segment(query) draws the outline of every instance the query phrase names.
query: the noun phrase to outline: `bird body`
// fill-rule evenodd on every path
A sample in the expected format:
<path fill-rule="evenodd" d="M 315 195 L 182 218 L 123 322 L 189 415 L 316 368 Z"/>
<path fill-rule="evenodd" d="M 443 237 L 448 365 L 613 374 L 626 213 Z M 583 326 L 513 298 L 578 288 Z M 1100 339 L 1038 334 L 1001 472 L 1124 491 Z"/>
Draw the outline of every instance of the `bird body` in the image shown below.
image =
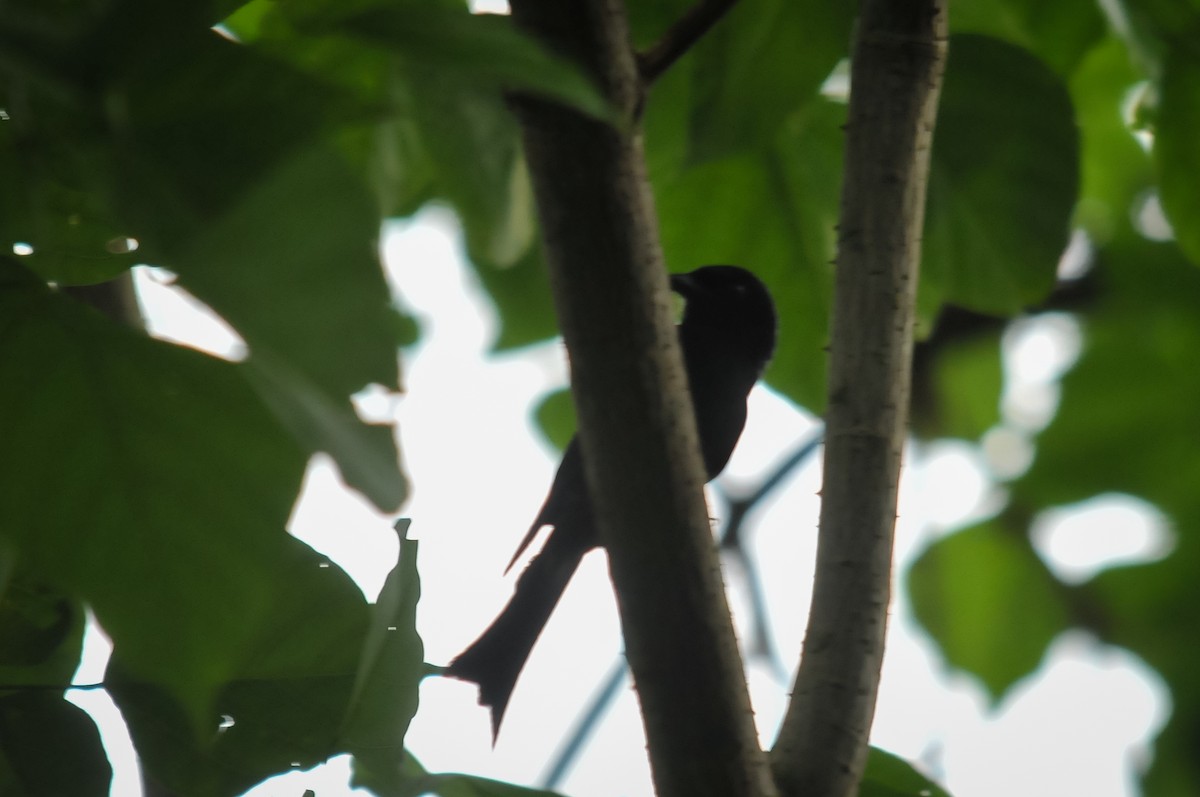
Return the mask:
<path fill-rule="evenodd" d="M 671 277 L 671 287 L 687 301 L 678 331 L 708 480 L 724 469 L 745 424 L 747 395 L 763 371 L 774 349 L 776 326 L 774 306 L 764 285 L 751 273 L 736 266 L 709 266 Z M 479 684 L 480 704 L 491 707 L 493 734 L 497 734 L 514 684 L 534 645 L 584 555 L 600 543 L 578 438 L 573 438 L 566 449 L 547 498 L 514 554 L 510 569 L 544 526 L 554 527 L 542 548 L 518 578 L 513 597 L 490 627 L 446 668 L 445 675 Z"/>

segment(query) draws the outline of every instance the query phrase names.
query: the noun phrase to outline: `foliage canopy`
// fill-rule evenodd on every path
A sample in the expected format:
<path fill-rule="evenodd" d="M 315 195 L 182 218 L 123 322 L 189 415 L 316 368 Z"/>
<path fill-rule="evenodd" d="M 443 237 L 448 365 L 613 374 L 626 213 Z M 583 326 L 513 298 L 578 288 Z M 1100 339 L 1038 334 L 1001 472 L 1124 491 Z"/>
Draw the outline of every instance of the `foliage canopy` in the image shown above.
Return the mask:
<path fill-rule="evenodd" d="M 309 456 L 331 454 L 347 482 L 384 511 L 397 511 L 406 494 L 390 429 L 360 422 L 349 396 L 369 384 L 399 389 L 396 350 L 420 332 L 392 305 L 378 262 L 379 222 L 443 201 L 461 216 L 471 261 L 503 319 L 497 349 L 519 347 L 554 335 L 531 192 L 504 90 L 543 93 L 603 119 L 605 102 L 575 68 L 532 44 L 499 16 L 474 15 L 452 0 L 151 2 L 147 0 L 25 0 L 0 7 L 0 165 L 9 186 L 0 196 L 0 485 L 0 792 L 107 794 L 108 766 L 93 725 L 61 692 L 77 663 L 85 605 L 115 641 L 107 685 L 123 709 L 149 774 L 180 794 L 234 794 L 293 763 L 313 764 L 338 751 L 355 752 L 360 780 L 380 794 L 518 794 L 516 787 L 397 766 L 423 666 L 412 617 L 419 589 L 411 541 L 377 603 L 369 605 L 344 574 L 283 531 Z M 916 609 L 951 665 L 975 674 L 997 698 L 1036 668 L 1055 635 L 1079 627 L 1146 660 L 1172 688 L 1173 711 L 1144 782 L 1146 794 L 1170 797 L 1200 790 L 1200 692 L 1186 641 L 1200 638 L 1198 435 L 1200 316 L 1200 10 L 1186 0 L 1063 0 L 959 0 L 951 10 L 951 53 L 934 148 L 919 309 L 923 343 L 914 410 L 919 436 L 976 439 L 1007 419 L 1000 411 L 1003 318 L 1069 311 L 1082 323 L 1086 342 L 1048 427 L 1016 430 L 1037 444 L 1033 466 L 1006 483 L 1007 501 L 994 517 L 934 544 L 907 576 Z M 801 406 L 820 412 L 845 104 L 839 81 L 853 19 L 848 5 L 807 0 L 745 0 L 652 90 L 643 124 L 667 261 L 678 271 L 714 261 L 749 264 L 773 287 L 785 323 L 769 383 Z M 1108 569 L 1083 583 L 1067 583 L 1033 550 L 1029 530 L 1041 513 L 1110 492 L 1142 497 L 1169 518 L 1176 545 L 1163 560 Z M 71 298 L 63 287 L 104 282 L 141 263 L 163 266 L 239 331 L 250 355 L 236 364 L 142 336 Z M 648 45 L 689 3 L 663 0 L 629 4 L 636 43 Z M 879 760 L 863 794 L 909 794 L 918 789 Z M 1086 245 L 1085 269 L 1066 278 L 1057 267 L 1072 234 Z M 1160 207 L 1173 233 L 1146 224 Z M 221 714 L 237 722 L 218 734 Z"/>

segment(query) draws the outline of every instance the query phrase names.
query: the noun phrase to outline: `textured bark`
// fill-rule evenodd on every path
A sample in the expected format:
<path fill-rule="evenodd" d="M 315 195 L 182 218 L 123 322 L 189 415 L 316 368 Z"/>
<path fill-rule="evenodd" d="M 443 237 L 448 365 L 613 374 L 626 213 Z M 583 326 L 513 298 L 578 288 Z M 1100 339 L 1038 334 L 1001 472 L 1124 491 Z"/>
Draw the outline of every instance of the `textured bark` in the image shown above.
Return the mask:
<path fill-rule="evenodd" d="M 930 148 L 945 52 L 945 4 L 940 0 L 862 0 L 854 50 L 832 327 L 823 496 L 814 594 L 800 670 L 771 763 L 782 794 L 811 797 L 853 797 L 865 763 L 883 653 L 889 598 L 897 484 L 909 405 L 913 315 Z"/>
<path fill-rule="evenodd" d="M 773 795 L 767 759 L 758 746 L 743 671 L 722 586 L 702 491 L 705 477 L 699 454 L 636 121 L 643 92 L 620 0 L 512 0 L 514 21 L 558 52 L 581 63 L 597 80 L 626 122 L 619 129 L 529 97 L 514 98 L 535 189 L 556 308 L 572 363 L 572 380 L 587 475 L 618 598 L 627 655 L 641 704 L 656 791 L 663 797 Z"/>

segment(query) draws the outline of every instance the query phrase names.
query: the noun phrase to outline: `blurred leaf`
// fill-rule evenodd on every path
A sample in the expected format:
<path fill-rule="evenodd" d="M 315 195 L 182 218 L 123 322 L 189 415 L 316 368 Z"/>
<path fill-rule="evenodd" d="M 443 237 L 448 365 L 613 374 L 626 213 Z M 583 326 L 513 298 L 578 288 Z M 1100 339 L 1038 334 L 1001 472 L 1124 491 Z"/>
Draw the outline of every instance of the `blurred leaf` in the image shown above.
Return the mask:
<path fill-rule="evenodd" d="M 949 17 L 952 33 L 984 34 L 1030 50 L 1061 76 L 1069 77 L 1089 51 L 1105 36 L 1107 24 L 1098 4 L 1090 0 L 1060 0 L 1051 4 L 1037 0 L 959 0 Z"/>
<path fill-rule="evenodd" d="M 1193 505 L 1186 514 L 1180 513 L 1173 518 L 1178 531 L 1173 536 L 1177 543 L 1167 558 L 1147 565 L 1114 568 L 1104 571 L 1081 589 L 1098 609 L 1100 620 L 1097 630 L 1107 642 L 1127 648 L 1141 658 L 1167 682 L 1171 696 L 1171 715 L 1154 743 L 1155 753 L 1153 764 L 1144 775 L 1143 794 L 1187 794 L 1200 780 L 1200 764 L 1194 755 L 1196 738 L 1200 738 L 1200 688 L 1194 675 L 1194 659 L 1177 644 L 1179 639 L 1193 639 L 1200 635 L 1200 619 L 1195 612 L 1179 612 L 1179 606 L 1193 606 L 1200 597 L 1195 575 L 1200 565 L 1200 549 L 1194 531 L 1200 527 L 1200 507 Z"/>
<path fill-rule="evenodd" d="M 1092 630 L 1108 642 L 1126 647 L 1159 672 L 1171 688 L 1172 716 L 1157 742 L 1154 763 L 1144 782 L 1145 794 L 1188 794 L 1200 780 L 1200 769 L 1193 753 L 1200 734 L 1200 689 L 1194 676 L 1194 661 L 1177 640 L 1200 636 L 1200 617 L 1178 608 L 1200 603 L 1200 588 L 1194 574 L 1200 569 L 1200 552 L 1195 531 L 1200 527 L 1200 506 L 1195 488 L 1200 476 L 1194 409 L 1200 401 L 1200 376 L 1194 366 L 1196 350 L 1200 350 L 1200 274 L 1175 245 L 1128 237 L 1100 249 L 1097 266 L 1102 294 L 1085 320 L 1085 345 L 1077 364 L 1063 377 L 1060 407 L 1051 425 L 1039 436 L 1037 456 L 1030 470 L 1012 486 L 1014 500 L 1036 508 L 1068 504 L 1106 492 L 1128 493 L 1151 501 L 1168 516 L 1176 546 L 1168 557 L 1152 564 L 1108 569 L 1077 589 L 1090 610 L 1085 619 Z"/>
<path fill-rule="evenodd" d="M 429 69 L 494 90 L 521 91 L 542 95 L 599 119 L 612 118 L 612 111 L 600 91 L 577 66 L 548 52 L 537 42 L 515 28 L 509 15 L 471 14 L 462 3 L 430 2 L 426 0 L 390 0 L 386 2 L 359 3 L 363 7 L 348 11 L 328 3 L 320 4 L 326 9 L 337 9 L 308 19 L 293 17 L 302 31 L 309 22 L 324 23 L 322 29 L 344 30 L 362 41 L 384 46 Z"/>
<path fill-rule="evenodd" d="M 995 519 L 955 533 L 936 542 L 913 563 L 907 575 L 907 586 L 917 619 L 938 644 L 950 665 L 976 675 L 994 699 L 1001 697 L 1017 680 L 1035 671 L 1049 643 L 1066 627 L 1067 619 L 1057 593 L 1057 583 L 1022 536 L 1024 529 L 1013 530 Z M 1019 627 L 1021 634 L 999 634 L 996 629 Z"/>
<path fill-rule="evenodd" d="M 239 204 L 190 241 L 173 262 L 183 285 L 218 310 L 248 340 L 255 383 L 305 447 L 326 451 L 336 458 L 346 479 L 384 511 L 394 511 L 405 496 L 405 484 L 391 435 L 357 423 L 345 397 L 373 381 L 395 390 L 398 382 L 396 327 L 376 250 L 379 221 L 363 186 L 332 153 L 316 149 L 297 158 L 264 181 Z"/>
<path fill-rule="evenodd" d="M 0 504 L 0 534 L 14 544 L 29 567 L 87 600 L 124 659 L 144 677 L 169 686 L 198 718 L 266 614 L 269 597 L 278 586 L 272 570 L 290 543 L 283 530 L 308 458 L 280 429 L 231 364 L 140 336 L 49 290 L 5 258 L 0 273 L 0 384 L 22 384 L 22 390 L 0 391 L 0 438 L 5 440 L 6 456 L 0 459 L 0 478 L 10 496 Z"/>
<path fill-rule="evenodd" d="M 895 755 L 875 747 L 870 747 L 868 757 L 858 797 L 951 797 L 945 790 L 918 772 L 910 763 Z"/>
<path fill-rule="evenodd" d="M 1114 27 L 1123 36 L 1132 54 L 1148 73 L 1157 76 L 1161 74 L 1162 64 L 1168 50 L 1174 47 L 1193 47 L 1200 36 L 1200 9 L 1193 0 L 1116 0 L 1113 13 L 1122 23 Z"/>
<path fill-rule="evenodd" d="M 69 795 L 73 797 L 105 797 L 109 795 L 112 772 L 96 726 L 85 712 L 52 691 L 23 691 L 0 697 L 0 793 L 22 797 Z"/>
<path fill-rule="evenodd" d="M 575 433 L 577 425 L 574 405 L 569 388 L 562 388 L 546 394 L 537 405 L 534 412 L 537 425 L 548 442 L 561 452 L 565 449 Z"/>
<path fill-rule="evenodd" d="M 632 42 L 636 50 L 646 50 L 661 37 L 668 27 L 693 5 L 689 0 L 646 0 L 642 2 L 629 4 L 628 16 Z M 685 57 L 686 60 L 697 48 L 693 48 Z"/>
<path fill-rule="evenodd" d="M 435 171 L 436 191 L 454 204 L 466 230 L 468 250 L 474 262 L 509 268 L 533 246 L 536 225 L 532 191 L 521 155 L 516 121 L 498 96 L 467 88 L 431 69 L 414 74 L 409 87 L 414 122 Z"/>
<path fill-rule="evenodd" d="M 981 35 L 952 36 L 932 155 L 920 293 L 920 315 L 929 320 L 943 301 L 984 313 L 1008 316 L 1045 297 L 1054 284 L 1058 260 L 1067 242 L 1078 189 L 1079 144 L 1069 96 L 1059 78 L 1024 50 Z"/>
<path fill-rule="evenodd" d="M 913 424 L 924 438 L 955 437 L 971 440 L 977 439 L 999 422 L 1001 393 L 1003 385 L 1003 370 L 999 334 L 971 338 L 940 348 L 930 366 L 935 370 L 931 378 L 930 395 L 920 397 L 924 400 L 918 403 L 915 391 Z M 918 380 L 914 374 L 914 391 Z"/>
<path fill-rule="evenodd" d="M 417 568 L 418 542 L 407 539 L 409 520 L 401 520 L 395 525 L 401 539 L 398 564 L 389 575 L 374 607 L 342 733 L 344 744 L 354 756 L 354 784 L 382 793 L 398 788 L 400 771 L 405 758 L 404 741 L 410 723 L 418 708 L 418 689 L 423 671 L 424 645 L 416 630 L 416 609 L 420 594 L 420 582 Z"/>
<path fill-rule="evenodd" d="M 0 167 L 7 184 L 0 196 L 0 246 L 7 254 L 16 243 L 33 249 L 22 262 L 45 278 L 62 284 L 91 284 L 112 278 L 134 264 L 134 258 L 120 246 L 131 231 L 120 223 L 109 205 L 107 159 L 97 150 L 103 140 L 103 124 L 76 84 L 78 67 L 72 59 L 86 60 L 80 41 L 93 15 L 81 8 L 68 10 L 53 4 L 23 4 L 17 9 L 7 5 L 0 12 L 0 43 L 6 54 L 0 65 L 0 106 L 5 113 L 0 125 Z"/>
<path fill-rule="evenodd" d="M 0 248 L 11 252 L 18 243 L 31 249 L 21 262 L 46 280 L 65 285 L 95 284 L 115 277 L 137 262 L 137 256 L 127 241 L 128 232 L 117 225 L 105 203 L 102 180 L 85 161 L 79 139 L 47 135 L 45 125 L 68 121 L 39 114 L 33 119 L 14 109 L 10 120 L 0 124 L 0 170 L 7 176 L 8 188 L 0 194 Z"/>
<path fill-rule="evenodd" d="M 1200 272 L 1184 258 L 1174 244 L 1131 239 L 1102 249 L 1097 266 L 1104 292 L 1085 321 L 1086 344 L 1075 367 L 1063 378 L 1061 404 L 1053 422 L 1038 438 L 1038 454 L 1030 470 L 1016 485 L 1022 499 L 1035 506 L 1068 504 L 1105 492 L 1122 492 L 1140 496 L 1173 515 L 1195 505 L 1195 485 L 1200 483 L 1200 458 L 1197 454 L 1194 409 L 1200 401 L 1200 371 L 1194 367 L 1200 346 Z"/>
<path fill-rule="evenodd" d="M 159 783 L 178 793 L 205 795 L 236 795 L 267 777 L 299 767 L 312 767 L 340 750 L 338 728 L 346 710 L 367 625 L 367 607 L 360 592 L 347 575 L 298 541 L 293 540 L 274 566 L 274 590 L 265 620 L 243 645 L 237 666 L 217 695 L 199 735 L 195 724 L 171 694 L 136 677 L 114 656 L 104 682 L 125 716 L 145 770 Z"/>
<path fill-rule="evenodd" d="M 1191 46 L 1172 48 L 1165 62 L 1155 140 L 1154 158 L 1160 181 L 1160 194 L 1163 207 L 1170 219 L 1180 247 L 1195 265 L 1200 265 L 1200 192 L 1196 189 L 1200 178 L 1200 102 L 1200 53 Z"/>
<path fill-rule="evenodd" d="M 841 158 L 841 125 L 846 110 L 843 105 L 815 100 L 789 124 L 772 150 L 744 154 L 691 167 L 674 176 L 662 176 L 655 186 L 664 249 L 670 269 L 683 272 L 705 264 L 728 263 L 743 265 L 762 277 L 773 294 L 780 317 L 780 338 L 773 365 L 767 372 L 767 382 L 797 402 L 817 412 L 823 406 L 828 307 Z"/>
<path fill-rule="evenodd" d="M 552 303 L 549 282 L 540 247 L 534 246 L 518 261 L 509 267 L 499 267 L 484 263 L 475 263 L 475 272 L 490 296 L 500 316 L 500 330 L 492 350 L 504 351 L 542 341 L 558 335 L 557 321 Z"/>
<path fill-rule="evenodd" d="M 316 387 L 300 373 L 265 352 L 259 351 L 245 365 L 245 375 L 285 428 L 312 450 L 327 452 L 336 460 L 346 483 L 370 498 L 380 508 L 395 512 L 406 497 L 406 482 L 400 470 L 392 426 L 365 423 L 359 419 L 349 401 L 344 399 L 336 400 Z"/>
<path fill-rule="evenodd" d="M 754 0 L 734 5 L 731 11 L 695 48 L 691 97 L 690 154 L 698 162 L 771 145 L 776 139 L 786 119 L 816 97 L 816 93 L 839 60 L 847 56 L 854 10 L 851 4 L 801 0 Z"/>
<path fill-rule="evenodd" d="M 1093 239 L 1102 243 L 1112 238 L 1130 234 L 1132 218 L 1131 209 L 1135 198 L 1147 191 L 1155 182 L 1149 155 L 1135 138 L 1125 120 L 1124 109 L 1130 92 L 1141 77 L 1131 66 L 1128 52 L 1118 39 L 1109 37 L 1086 57 L 1071 80 L 1070 88 L 1082 132 L 1082 175 L 1081 200 L 1077 210 L 1078 220 Z"/>
<path fill-rule="evenodd" d="M 103 60 L 67 100 L 38 90 L 17 111 L 22 139 L 46 143 L 39 164 L 63 148 L 73 155 L 63 163 L 24 175 L 34 183 L 45 174 L 78 196 L 78 206 L 44 207 L 35 201 L 44 191 L 33 184 L 24 186 L 28 201 L 19 202 L 47 228 L 100 226 L 104 238 L 118 231 L 139 243 L 136 257 L 171 267 L 184 285 L 236 327 L 254 352 L 270 357 L 308 382 L 328 406 L 346 406 L 348 395 L 373 382 L 395 388 L 398 382 L 394 313 L 378 259 L 379 213 L 365 185 L 329 147 L 311 142 L 355 104 L 344 94 L 273 59 L 188 24 L 184 16 L 154 36 L 136 33 L 141 48 Z M 344 447 L 332 451 L 353 482 L 381 508 L 393 511 L 403 497 L 404 484 L 391 440 L 386 449 L 363 468 Z M 126 255 L 91 272 L 42 270 L 42 275 L 76 281 L 107 276 L 115 264 L 126 266 L 134 255 Z M 111 24 L 137 12 L 134 4 L 116 3 Z M 319 449 L 328 439 L 303 438 L 304 445 Z M 61 142 L 64 129 L 77 135 L 72 146 Z M 371 481 L 360 476 L 367 471 L 380 474 Z M 121 218 L 119 228 L 106 214 Z"/>

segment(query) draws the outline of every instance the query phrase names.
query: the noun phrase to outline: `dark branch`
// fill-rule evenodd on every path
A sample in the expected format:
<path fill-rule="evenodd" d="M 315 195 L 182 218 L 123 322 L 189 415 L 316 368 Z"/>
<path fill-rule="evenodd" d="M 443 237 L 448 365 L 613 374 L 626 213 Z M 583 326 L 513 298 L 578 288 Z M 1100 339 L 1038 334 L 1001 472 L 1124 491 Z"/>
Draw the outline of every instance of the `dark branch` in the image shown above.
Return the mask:
<path fill-rule="evenodd" d="M 660 40 L 647 50 L 638 54 L 638 70 L 645 85 L 651 85 L 707 33 L 710 28 L 735 4 L 737 0 L 700 0 L 669 28 Z"/>

